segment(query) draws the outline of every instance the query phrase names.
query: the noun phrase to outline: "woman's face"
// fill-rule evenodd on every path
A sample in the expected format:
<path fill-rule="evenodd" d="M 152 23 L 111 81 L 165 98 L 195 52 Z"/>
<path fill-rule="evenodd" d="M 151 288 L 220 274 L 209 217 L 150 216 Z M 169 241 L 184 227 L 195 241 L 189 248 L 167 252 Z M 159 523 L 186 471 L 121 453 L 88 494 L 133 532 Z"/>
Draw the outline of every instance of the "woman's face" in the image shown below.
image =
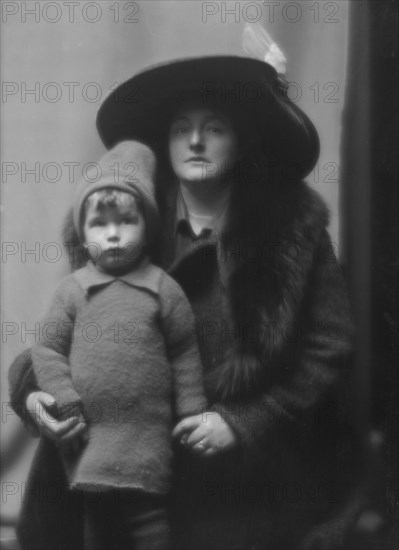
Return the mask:
<path fill-rule="evenodd" d="M 237 136 L 230 119 L 225 114 L 201 106 L 184 108 L 178 112 L 172 121 L 169 133 L 169 154 L 172 167 L 180 182 L 191 184 L 200 184 L 206 182 L 224 182 L 227 178 L 226 172 L 232 168 L 238 159 L 238 143 Z"/>

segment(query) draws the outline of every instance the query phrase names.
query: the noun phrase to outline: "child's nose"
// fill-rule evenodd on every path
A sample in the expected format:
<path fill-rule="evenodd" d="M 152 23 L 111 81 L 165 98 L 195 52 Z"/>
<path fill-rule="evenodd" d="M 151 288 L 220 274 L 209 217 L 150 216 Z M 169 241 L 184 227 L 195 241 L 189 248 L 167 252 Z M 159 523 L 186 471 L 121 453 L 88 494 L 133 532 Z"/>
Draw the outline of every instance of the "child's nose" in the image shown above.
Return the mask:
<path fill-rule="evenodd" d="M 119 226 L 116 224 L 110 224 L 108 227 L 107 239 L 110 241 L 119 241 L 120 239 L 120 235 Z"/>

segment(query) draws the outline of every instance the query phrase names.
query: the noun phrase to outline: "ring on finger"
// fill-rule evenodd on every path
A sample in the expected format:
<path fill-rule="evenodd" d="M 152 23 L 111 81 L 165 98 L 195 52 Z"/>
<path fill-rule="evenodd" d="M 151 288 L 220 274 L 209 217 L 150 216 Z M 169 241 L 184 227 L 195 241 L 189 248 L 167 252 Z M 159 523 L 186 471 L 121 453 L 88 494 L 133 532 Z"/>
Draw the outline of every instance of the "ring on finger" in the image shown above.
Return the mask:
<path fill-rule="evenodd" d="M 197 448 L 202 449 L 200 450 L 205 450 L 205 447 L 204 440 L 201 440 L 201 441 L 197 443 Z"/>

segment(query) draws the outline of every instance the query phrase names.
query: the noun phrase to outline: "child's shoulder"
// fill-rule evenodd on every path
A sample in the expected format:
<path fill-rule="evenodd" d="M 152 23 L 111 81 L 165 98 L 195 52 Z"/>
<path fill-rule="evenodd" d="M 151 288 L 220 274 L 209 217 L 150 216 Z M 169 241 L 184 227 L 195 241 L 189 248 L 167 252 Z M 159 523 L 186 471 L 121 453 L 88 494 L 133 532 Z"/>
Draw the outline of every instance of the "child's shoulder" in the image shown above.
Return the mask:
<path fill-rule="evenodd" d="M 159 292 L 161 292 L 163 287 L 172 284 L 178 285 L 171 276 L 169 276 L 165 270 L 149 261 L 144 265 L 142 273 L 146 279 L 151 279 L 155 283 L 158 288 Z"/>
<path fill-rule="evenodd" d="M 63 277 L 56 287 L 56 292 L 59 293 L 73 293 L 79 290 L 79 285 L 75 275 L 78 272 L 73 272 Z"/>
<path fill-rule="evenodd" d="M 58 284 L 53 292 L 52 298 L 52 302 L 55 307 L 65 307 L 68 309 L 73 308 L 74 310 L 76 304 L 82 301 L 82 291 L 72 273 L 62 278 Z"/>

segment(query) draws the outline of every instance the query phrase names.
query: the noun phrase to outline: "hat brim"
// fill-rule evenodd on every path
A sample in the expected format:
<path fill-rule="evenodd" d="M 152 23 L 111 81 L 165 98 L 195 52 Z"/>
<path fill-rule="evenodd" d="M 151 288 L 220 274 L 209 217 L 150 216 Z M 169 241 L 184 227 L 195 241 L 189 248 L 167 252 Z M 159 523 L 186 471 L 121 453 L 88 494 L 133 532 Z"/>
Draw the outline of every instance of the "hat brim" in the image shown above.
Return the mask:
<path fill-rule="evenodd" d="M 316 129 L 306 114 L 283 93 L 275 69 L 266 63 L 255 59 L 233 56 L 215 56 L 186 59 L 157 65 L 137 74 L 114 90 L 105 100 L 99 110 L 97 117 L 97 127 L 100 137 L 107 148 L 111 148 L 121 141 L 128 139 L 135 139 L 143 141 L 156 148 L 160 145 L 159 139 L 166 139 L 160 127 L 164 122 L 170 108 L 170 102 L 178 103 L 192 93 L 198 94 L 205 106 L 217 103 L 239 109 L 247 109 L 256 115 L 257 127 L 266 156 L 272 161 L 290 167 L 296 167 L 301 177 L 305 177 L 313 168 L 319 156 L 319 139 Z"/>

